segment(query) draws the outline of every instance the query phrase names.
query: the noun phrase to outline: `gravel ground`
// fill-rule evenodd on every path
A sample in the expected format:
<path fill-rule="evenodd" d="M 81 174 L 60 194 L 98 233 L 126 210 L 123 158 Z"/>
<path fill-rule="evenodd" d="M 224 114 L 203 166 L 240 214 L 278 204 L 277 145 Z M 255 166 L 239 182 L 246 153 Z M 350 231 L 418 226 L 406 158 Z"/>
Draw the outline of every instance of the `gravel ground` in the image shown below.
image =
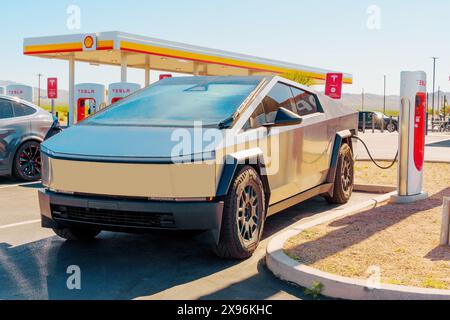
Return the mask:
<path fill-rule="evenodd" d="M 343 218 L 308 230 L 289 240 L 284 247 L 289 255 L 305 264 L 334 274 L 363 279 L 368 278 L 370 270 L 380 270 L 382 282 L 387 283 L 439 289 L 450 289 L 450 247 L 439 246 L 443 196 L 450 197 L 450 164 L 426 164 L 424 188 L 430 195 L 429 199 L 414 204 L 402 205 L 391 204 Z M 395 185 L 396 179 L 396 167 L 382 172 L 369 162 L 358 162 L 356 168 L 356 183 Z"/>

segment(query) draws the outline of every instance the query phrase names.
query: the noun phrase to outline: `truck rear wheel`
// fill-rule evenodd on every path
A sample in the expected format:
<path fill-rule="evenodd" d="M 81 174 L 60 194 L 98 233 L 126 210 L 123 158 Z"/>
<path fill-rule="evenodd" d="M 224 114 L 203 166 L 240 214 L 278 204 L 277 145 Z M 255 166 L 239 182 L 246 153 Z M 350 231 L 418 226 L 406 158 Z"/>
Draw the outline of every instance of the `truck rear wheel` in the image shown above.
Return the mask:
<path fill-rule="evenodd" d="M 263 184 L 258 174 L 255 169 L 249 166 L 245 166 L 239 171 L 229 192 L 225 199 L 225 203 L 222 226 L 219 244 L 216 246 L 215 251 L 218 256 L 231 259 L 245 259 L 251 257 L 258 246 L 262 235 L 266 214 L 266 202 Z"/>
<path fill-rule="evenodd" d="M 340 149 L 339 157 L 336 170 L 336 177 L 335 179 L 333 196 L 326 195 L 325 197 L 328 202 L 335 204 L 343 204 L 347 203 L 350 199 L 353 192 L 354 184 L 354 162 L 353 153 L 351 147 L 347 144 L 343 144 Z"/>
<path fill-rule="evenodd" d="M 64 239 L 71 241 L 87 241 L 92 240 L 98 236 L 101 232 L 100 230 L 91 229 L 71 228 L 65 228 L 63 229 L 54 229 L 52 230 L 56 233 L 55 234 Z"/>

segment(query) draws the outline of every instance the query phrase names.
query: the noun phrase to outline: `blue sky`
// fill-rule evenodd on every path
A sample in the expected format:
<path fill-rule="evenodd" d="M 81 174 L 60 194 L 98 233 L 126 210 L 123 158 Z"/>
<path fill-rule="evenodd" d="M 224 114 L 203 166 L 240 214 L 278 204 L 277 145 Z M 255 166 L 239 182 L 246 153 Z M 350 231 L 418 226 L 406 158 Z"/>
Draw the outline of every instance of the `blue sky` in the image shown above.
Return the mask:
<path fill-rule="evenodd" d="M 2 17 L 0 21 L 1 47 L 0 56 L 0 80 L 10 80 L 36 86 L 38 72 L 48 76 L 59 76 L 62 87 L 67 85 L 67 63 L 22 56 L 23 37 L 106 31 L 116 30 L 259 56 L 308 65 L 345 71 L 354 74 L 354 85 L 344 87 L 346 92 L 359 94 L 364 87 L 366 92 L 383 93 L 383 73 L 388 76 L 388 94 L 398 94 L 401 70 L 425 70 L 428 74 L 431 89 L 432 56 L 439 56 L 437 83 L 445 90 L 450 91 L 450 43 L 448 39 L 450 4 L 448 0 L 411 1 L 401 0 L 368 1 L 332 0 L 247 0 L 207 1 L 201 0 L 141 1 L 137 0 L 115 1 L 92 0 L 88 1 L 21 0 L 2 2 Z M 77 82 L 98 82 L 106 84 L 120 80 L 120 69 L 112 67 L 96 67 L 77 63 Z M 81 7 L 81 30 L 68 30 L 66 24 L 68 16 L 66 12 L 68 6 L 73 4 Z M 368 15 L 367 10 L 372 4 L 380 7 L 381 29 L 371 30 L 367 27 Z M 129 80 L 143 83 L 144 76 L 141 71 L 130 71 Z"/>

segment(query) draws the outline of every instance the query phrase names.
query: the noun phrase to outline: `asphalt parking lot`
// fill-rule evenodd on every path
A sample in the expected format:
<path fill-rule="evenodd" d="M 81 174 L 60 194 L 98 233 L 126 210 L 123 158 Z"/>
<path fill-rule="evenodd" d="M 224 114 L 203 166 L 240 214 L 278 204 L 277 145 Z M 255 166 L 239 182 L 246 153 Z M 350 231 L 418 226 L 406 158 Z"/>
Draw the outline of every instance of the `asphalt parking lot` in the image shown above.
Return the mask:
<path fill-rule="evenodd" d="M 40 184 L 17 185 L 15 181 L 0 177 L 0 299 L 169 299 L 309 299 L 304 294 L 302 289 L 283 282 L 274 277 L 264 266 L 265 249 L 269 239 L 276 234 L 297 221 L 311 219 L 343 208 L 330 206 L 320 198 L 313 199 L 269 219 L 266 225 L 264 239 L 254 257 L 246 261 L 239 262 L 222 260 L 213 255 L 201 236 L 189 237 L 184 235 L 158 232 L 146 235 L 130 235 L 105 232 L 101 234 L 98 240 L 87 244 L 66 242 L 53 235 L 52 231 L 40 228 L 37 194 Z M 67 268 L 73 264 L 81 268 L 81 290 L 71 291 L 67 289 L 66 282 L 68 277 Z M 356 193 L 349 205 L 368 199 L 372 195 Z"/>

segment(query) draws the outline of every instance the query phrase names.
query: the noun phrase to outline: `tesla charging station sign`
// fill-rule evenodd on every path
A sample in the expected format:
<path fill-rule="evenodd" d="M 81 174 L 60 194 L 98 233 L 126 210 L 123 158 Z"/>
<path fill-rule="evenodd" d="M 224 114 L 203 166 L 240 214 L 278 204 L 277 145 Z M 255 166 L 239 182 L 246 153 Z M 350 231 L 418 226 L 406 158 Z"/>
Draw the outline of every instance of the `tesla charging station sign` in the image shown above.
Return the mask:
<path fill-rule="evenodd" d="M 58 82 L 57 78 L 48 78 L 47 83 L 47 93 L 48 99 L 57 99 L 58 97 Z"/>
<path fill-rule="evenodd" d="M 410 72 L 401 72 L 401 97 L 400 116 L 399 153 L 398 188 L 398 194 L 392 198 L 393 202 L 400 203 L 406 203 L 413 202 L 427 198 L 427 194 L 423 192 L 423 176 L 425 141 L 426 113 L 426 73 L 422 71 Z"/>
<path fill-rule="evenodd" d="M 326 82 L 325 95 L 326 95 L 333 99 L 341 99 L 342 95 L 343 78 L 343 74 L 341 73 L 330 73 L 328 74 L 327 75 Z"/>
<path fill-rule="evenodd" d="M 48 78 L 47 81 L 47 95 L 49 100 L 50 98 L 51 102 L 51 112 L 54 116 L 55 114 L 55 104 L 54 100 L 58 98 L 58 82 L 57 78 Z"/>

